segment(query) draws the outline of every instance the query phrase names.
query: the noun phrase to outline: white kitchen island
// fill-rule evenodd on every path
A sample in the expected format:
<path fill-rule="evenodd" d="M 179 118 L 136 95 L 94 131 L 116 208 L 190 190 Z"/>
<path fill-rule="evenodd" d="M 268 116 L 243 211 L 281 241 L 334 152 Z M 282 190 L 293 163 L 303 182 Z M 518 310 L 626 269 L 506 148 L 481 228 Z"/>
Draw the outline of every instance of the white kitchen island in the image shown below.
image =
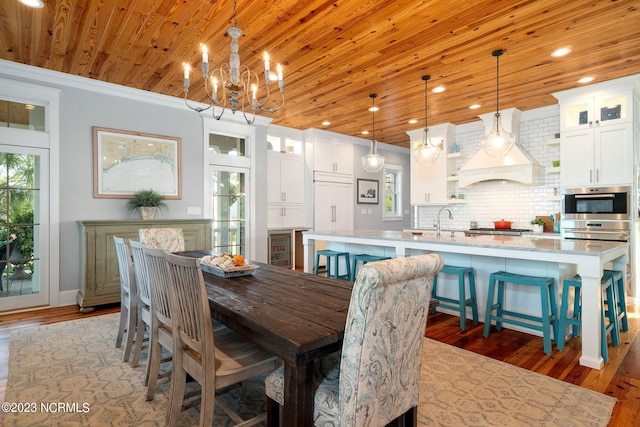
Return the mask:
<path fill-rule="evenodd" d="M 444 232 L 439 236 L 434 232 L 426 232 L 421 235 L 397 231 L 358 230 L 332 232 L 308 231 L 303 233 L 304 255 L 304 270 L 312 273 L 315 260 L 315 241 L 326 241 L 326 248 L 348 252 L 353 255 L 363 253 L 396 257 L 402 257 L 425 253 L 440 253 L 446 264 L 475 267 L 476 283 L 480 321 L 484 320 L 488 287 L 489 273 L 501 270 L 522 274 L 552 277 L 556 278 L 556 293 L 560 310 L 561 280 L 578 272 L 582 278 L 582 353 L 579 364 L 600 370 L 604 363 L 600 350 L 600 281 L 604 268 L 611 268 L 626 273 L 628 242 L 591 241 L 505 236 L 464 236 L 459 233 Z M 519 311 L 535 314 L 540 312 L 539 292 L 524 288 L 509 292 L 505 304 Z M 453 286 L 439 286 L 439 290 L 449 288 Z"/>

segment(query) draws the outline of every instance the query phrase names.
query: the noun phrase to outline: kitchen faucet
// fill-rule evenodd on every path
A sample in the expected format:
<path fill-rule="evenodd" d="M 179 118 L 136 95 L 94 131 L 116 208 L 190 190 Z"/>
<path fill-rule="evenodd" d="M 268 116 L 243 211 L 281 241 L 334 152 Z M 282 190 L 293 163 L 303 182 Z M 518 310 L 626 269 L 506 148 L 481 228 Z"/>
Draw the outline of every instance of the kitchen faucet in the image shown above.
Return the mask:
<path fill-rule="evenodd" d="M 441 223 L 440 219 L 442 211 L 446 210 L 449 214 L 449 219 L 453 219 L 453 217 L 452 213 L 450 209 L 446 207 L 442 207 L 438 212 L 437 217 L 437 221 L 435 225 L 437 229 L 437 235 L 439 236 L 441 233 Z"/>

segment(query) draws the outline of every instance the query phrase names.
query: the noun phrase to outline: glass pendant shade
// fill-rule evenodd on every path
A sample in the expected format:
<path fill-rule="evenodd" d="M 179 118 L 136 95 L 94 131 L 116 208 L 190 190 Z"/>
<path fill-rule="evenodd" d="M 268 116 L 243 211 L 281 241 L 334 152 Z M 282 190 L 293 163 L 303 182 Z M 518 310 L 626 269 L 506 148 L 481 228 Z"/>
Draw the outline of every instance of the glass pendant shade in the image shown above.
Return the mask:
<path fill-rule="evenodd" d="M 362 165 L 366 172 L 374 173 L 380 171 L 384 165 L 385 161 L 385 158 L 377 152 L 377 141 L 373 140 L 371 142 L 371 147 L 369 153 L 361 158 Z"/>
<path fill-rule="evenodd" d="M 428 135 L 428 129 L 425 129 L 424 134 L 423 140 L 419 141 L 414 147 L 412 151 L 413 158 L 420 163 L 425 164 L 432 164 L 436 161 L 439 156 L 441 149 L 433 145 Z"/>
<path fill-rule="evenodd" d="M 505 52 L 502 50 L 496 50 L 492 52 L 492 56 L 496 57 L 496 112 L 493 125 L 491 131 L 482 138 L 481 143 L 481 149 L 488 155 L 494 157 L 500 157 L 506 155 L 516 142 L 516 135 L 506 131 L 502 128 L 501 117 L 499 110 L 499 57 Z"/>
<path fill-rule="evenodd" d="M 481 147 L 484 152 L 490 156 L 495 157 L 500 157 L 507 154 L 516 142 L 516 138 L 515 134 L 505 131 L 502 127 L 499 113 L 496 113 L 492 130 L 481 139 Z"/>
<path fill-rule="evenodd" d="M 428 104 L 427 97 L 428 92 L 427 83 L 431 76 L 427 75 L 421 77 L 425 83 L 424 88 L 424 97 L 425 103 L 424 107 L 425 125 L 423 137 L 422 141 L 417 142 L 412 151 L 413 158 L 420 163 L 425 164 L 434 164 L 439 156 L 441 149 L 432 144 L 428 134 L 427 119 L 427 108 Z"/>
<path fill-rule="evenodd" d="M 374 119 L 375 107 L 374 103 L 377 96 L 376 94 L 370 94 L 370 98 L 372 99 L 372 106 L 370 110 L 372 111 L 372 136 L 370 149 L 369 153 L 361 158 L 362 165 L 365 171 L 371 173 L 375 173 L 380 171 L 383 167 L 385 162 L 385 158 L 377 152 L 377 142 L 375 139 L 375 123 Z"/>

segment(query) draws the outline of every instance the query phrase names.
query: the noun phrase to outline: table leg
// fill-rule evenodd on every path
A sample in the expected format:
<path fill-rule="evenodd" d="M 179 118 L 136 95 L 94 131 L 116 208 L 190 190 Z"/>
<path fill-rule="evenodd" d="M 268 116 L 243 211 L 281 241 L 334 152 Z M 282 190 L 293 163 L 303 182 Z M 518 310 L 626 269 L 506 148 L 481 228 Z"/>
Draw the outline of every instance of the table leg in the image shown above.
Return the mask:
<path fill-rule="evenodd" d="M 299 366 L 295 366 L 285 363 L 284 370 L 284 399 L 285 403 L 283 411 L 282 427 L 289 427 L 308 426 L 313 425 L 313 381 L 314 361 Z"/>

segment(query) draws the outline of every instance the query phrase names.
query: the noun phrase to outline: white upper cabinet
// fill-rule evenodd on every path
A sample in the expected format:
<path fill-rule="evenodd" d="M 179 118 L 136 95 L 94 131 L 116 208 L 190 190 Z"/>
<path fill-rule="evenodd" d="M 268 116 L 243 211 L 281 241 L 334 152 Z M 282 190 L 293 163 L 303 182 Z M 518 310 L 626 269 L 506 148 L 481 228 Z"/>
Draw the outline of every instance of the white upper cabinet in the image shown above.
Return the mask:
<path fill-rule="evenodd" d="M 353 175 L 354 171 L 353 142 L 351 137 L 332 133 L 315 129 L 307 130 L 307 136 L 305 140 L 313 144 L 313 171 L 342 174 L 347 175 Z"/>
<path fill-rule="evenodd" d="M 267 201 L 270 203 L 277 203 L 281 202 L 302 204 L 304 202 L 303 191 L 303 178 L 304 164 L 302 156 L 269 151 L 267 156 L 268 162 L 268 180 Z"/>
<path fill-rule="evenodd" d="M 448 192 L 450 180 L 448 179 L 452 165 L 448 152 L 448 147 L 453 142 L 455 130 L 455 125 L 448 123 L 429 127 L 429 136 L 433 144 L 438 143 L 443 148 L 434 164 L 423 164 L 417 161 L 411 155 L 410 164 L 410 205 L 426 205 L 433 204 L 440 205 L 450 203 Z M 406 132 L 410 137 L 410 146 L 413 147 L 422 141 L 424 131 L 422 128 Z"/>
<path fill-rule="evenodd" d="M 594 96 L 569 101 L 565 104 L 561 104 L 561 130 L 566 132 L 575 130 L 614 125 L 633 121 L 632 107 L 633 105 L 633 97 L 632 90 L 628 90 L 618 93 Z"/>
<path fill-rule="evenodd" d="M 633 184 L 634 152 L 633 146 L 634 136 L 634 109 L 638 110 L 634 87 L 637 82 L 635 78 L 624 78 L 552 94 L 560 101 L 561 139 L 561 187 L 628 185 Z"/>

